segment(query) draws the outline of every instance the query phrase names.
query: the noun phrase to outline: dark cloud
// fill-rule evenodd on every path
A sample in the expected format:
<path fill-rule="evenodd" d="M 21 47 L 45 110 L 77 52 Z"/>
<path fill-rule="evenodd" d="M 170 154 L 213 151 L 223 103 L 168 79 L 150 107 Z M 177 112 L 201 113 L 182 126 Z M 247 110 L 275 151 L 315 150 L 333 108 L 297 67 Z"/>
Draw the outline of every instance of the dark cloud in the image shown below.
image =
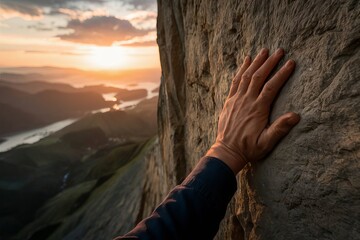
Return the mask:
<path fill-rule="evenodd" d="M 76 4 L 80 2 L 95 3 L 101 4 L 107 2 L 116 1 L 114 0 L 0 0 L 0 8 L 4 10 L 10 11 L 17 12 L 24 15 L 33 16 L 41 16 L 44 12 L 44 7 L 50 8 L 50 14 L 58 13 L 57 9 L 61 7 L 67 7 L 72 9 L 76 9 Z M 121 2 L 125 5 L 133 6 L 134 8 L 141 9 L 146 9 L 155 5 L 157 0 L 115 0 Z"/>
<path fill-rule="evenodd" d="M 152 7 L 156 4 L 156 0 L 122 0 L 123 3 L 129 5 L 130 5 L 138 9 L 148 9 Z"/>
<path fill-rule="evenodd" d="M 128 20 L 119 19 L 111 16 L 94 16 L 94 17 L 87 19 L 83 21 L 77 20 L 73 20 L 69 21 L 65 29 L 70 29 L 74 32 L 67 34 L 56 36 L 63 40 L 81 43 L 92 44 L 107 46 L 112 45 L 114 42 L 128 40 L 137 37 L 146 35 L 149 31 L 135 28 Z"/>
<path fill-rule="evenodd" d="M 17 12 L 21 14 L 33 16 L 38 16 L 42 15 L 42 8 L 38 6 L 31 4 L 26 3 L 26 2 L 7 0 L 4 0 L 0 1 L 0 8 L 6 11 L 12 11 Z"/>
<path fill-rule="evenodd" d="M 33 16 L 41 16 L 44 12 L 44 7 L 48 7 L 51 9 L 58 9 L 56 8 L 72 5 L 77 2 L 103 3 L 105 1 L 103 0 L 80 0 L 76 1 L 72 0 L 1 0 L 0 3 L 0 8 L 9 11 L 17 12 L 24 15 Z"/>

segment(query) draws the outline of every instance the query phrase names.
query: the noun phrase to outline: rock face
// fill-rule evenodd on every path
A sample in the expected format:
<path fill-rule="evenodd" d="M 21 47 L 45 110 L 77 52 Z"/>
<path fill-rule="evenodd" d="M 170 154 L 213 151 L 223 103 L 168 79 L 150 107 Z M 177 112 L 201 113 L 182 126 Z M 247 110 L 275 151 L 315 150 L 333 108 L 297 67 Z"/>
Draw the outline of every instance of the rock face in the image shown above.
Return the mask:
<path fill-rule="evenodd" d="M 360 42 L 360 2 L 356 0 L 304 1 L 300 0 L 286 1 L 254 1 L 236 0 L 222 1 L 212 0 L 204 1 L 158 0 L 158 40 L 162 69 L 162 81 L 160 89 L 159 112 L 160 144 L 163 161 L 161 167 L 166 187 L 155 190 L 161 193 L 168 190 L 183 179 L 212 144 L 216 136 L 217 120 L 230 86 L 231 80 L 246 54 L 254 55 L 263 47 L 267 47 L 272 51 L 281 46 L 288 52 L 286 58 L 293 58 L 298 63 L 295 72 L 283 89 L 274 106 L 270 121 L 288 111 L 298 112 L 302 119 L 298 125 L 264 161 L 249 165 L 238 176 L 238 190 L 229 206 L 227 214 L 220 228 L 217 239 L 360 239 Z"/>

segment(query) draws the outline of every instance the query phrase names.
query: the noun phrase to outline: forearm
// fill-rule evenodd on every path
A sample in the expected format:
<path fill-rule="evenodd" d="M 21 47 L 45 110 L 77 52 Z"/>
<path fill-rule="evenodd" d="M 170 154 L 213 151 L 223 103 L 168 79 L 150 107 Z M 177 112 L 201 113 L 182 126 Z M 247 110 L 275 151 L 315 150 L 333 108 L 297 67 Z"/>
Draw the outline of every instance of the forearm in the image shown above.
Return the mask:
<path fill-rule="evenodd" d="M 212 239 L 218 230 L 220 222 L 224 216 L 228 204 L 236 190 L 236 178 L 230 168 L 218 159 L 209 157 L 203 157 L 196 167 L 189 175 L 182 184 L 174 188 L 162 203 L 156 209 L 150 217 L 141 222 L 130 232 L 123 237 L 116 238 L 119 239 L 125 239 L 131 237 L 138 239 Z"/>

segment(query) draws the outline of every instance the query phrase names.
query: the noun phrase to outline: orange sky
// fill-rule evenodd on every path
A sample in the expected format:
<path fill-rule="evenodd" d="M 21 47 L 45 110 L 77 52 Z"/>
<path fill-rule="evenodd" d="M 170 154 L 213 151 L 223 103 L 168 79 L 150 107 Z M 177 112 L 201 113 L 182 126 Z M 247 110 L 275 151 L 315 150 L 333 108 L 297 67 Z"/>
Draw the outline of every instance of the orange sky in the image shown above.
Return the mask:
<path fill-rule="evenodd" d="M 48 66 L 77 68 L 89 70 L 118 69 L 160 68 L 158 49 L 156 43 L 156 0 L 67 0 L 59 1 L 37 0 L 0 0 L 0 67 L 33 66 Z"/>

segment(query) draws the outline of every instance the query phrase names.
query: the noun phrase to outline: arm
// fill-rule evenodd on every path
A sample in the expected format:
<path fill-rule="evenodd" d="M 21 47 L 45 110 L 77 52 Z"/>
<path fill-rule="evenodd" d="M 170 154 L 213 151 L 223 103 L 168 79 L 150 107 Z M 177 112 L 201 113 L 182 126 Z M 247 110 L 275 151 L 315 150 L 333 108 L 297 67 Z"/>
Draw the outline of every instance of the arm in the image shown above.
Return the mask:
<path fill-rule="evenodd" d="M 123 237 L 116 238 L 119 239 L 212 239 L 218 230 L 219 224 L 225 214 L 227 205 L 236 190 L 236 174 L 249 162 L 257 161 L 265 157 L 274 147 L 299 121 L 299 116 L 294 113 L 288 113 L 280 117 L 273 123 L 269 124 L 268 120 L 272 104 L 279 91 L 294 70 L 295 64 L 292 60 L 288 61 L 270 80 L 266 81 L 270 73 L 284 55 L 284 51 L 280 48 L 268 58 L 268 49 L 263 49 L 251 63 L 250 57 L 246 57 L 243 64 L 233 80 L 229 94 L 219 119 L 217 139 L 213 145 L 182 184 L 175 187 L 150 216 L 142 221 L 130 232 Z"/>

